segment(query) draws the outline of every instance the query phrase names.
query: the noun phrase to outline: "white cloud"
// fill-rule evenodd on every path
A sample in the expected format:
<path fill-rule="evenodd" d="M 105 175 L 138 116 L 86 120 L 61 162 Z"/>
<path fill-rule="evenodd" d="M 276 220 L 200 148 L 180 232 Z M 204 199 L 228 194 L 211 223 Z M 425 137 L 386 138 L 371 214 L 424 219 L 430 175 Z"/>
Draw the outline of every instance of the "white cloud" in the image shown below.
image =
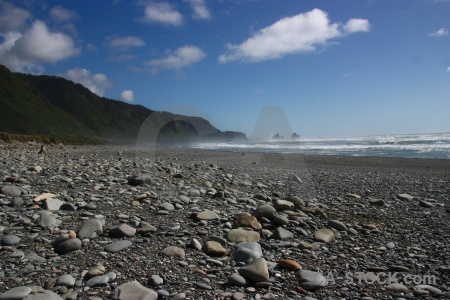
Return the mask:
<path fill-rule="evenodd" d="M 115 38 L 110 39 L 108 45 L 112 48 L 118 50 L 123 51 L 127 50 L 131 48 L 135 48 L 140 47 L 145 45 L 145 42 L 141 39 L 137 37 L 131 36 L 125 36 L 127 37 Z"/>
<path fill-rule="evenodd" d="M 86 69 L 74 68 L 75 69 L 70 69 L 64 74 L 60 75 L 65 78 L 73 81 L 77 83 L 81 84 L 87 88 L 92 92 L 100 96 L 104 96 L 105 89 L 112 87 L 112 85 L 105 74 L 99 73 L 95 74 L 91 74 L 91 72 Z"/>
<path fill-rule="evenodd" d="M 132 90 L 126 90 L 122 91 L 120 95 L 120 99 L 123 101 L 129 102 L 133 102 L 134 100 L 134 94 Z"/>
<path fill-rule="evenodd" d="M 211 14 L 206 5 L 205 1 L 203 0 L 188 0 L 191 6 L 194 11 L 194 17 L 195 19 L 204 20 L 210 20 L 211 18 Z"/>
<path fill-rule="evenodd" d="M 344 31 L 349 34 L 351 33 L 360 32 L 369 32 L 370 30 L 370 25 L 368 21 L 369 20 L 361 19 L 350 19 L 344 26 Z"/>
<path fill-rule="evenodd" d="M 178 11 L 174 10 L 170 4 L 166 3 L 155 3 L 151 2 L 145 7 L 143 21 L 150 23 L 159 23 L 176 26 L 182 25 L 183 21 L 183 17 Z"/>
<path fill-rule="evenodd" d="M 54 63 L 72 56 L 78 55 L 80 51 L 75 45 L 71 37 L 65 34 L 57 32 L 50 32 L 45 23 L 41 21 L 35 21 L 23 34 L 18 32 L 12 32 L 2 35 L 4 40 L 0 47 L 0 62 L 6 65 L 15 71 L 32 71 L 34 69 L 42 69 L 41 63 Z"/>
<path fill-rule="evenodd" d="M 0 33 L 6 34 L 11 31 L 20 31 L 25 26 L 25 22 L 31 17 L 31 13 L 28 11 L 21 8 L 16 7 L 12 4 L 5 1 L 0 1 Z"/>
<path fill-rule="evenodd" d="M 59 5 L 52 8 L 49 13 L 51 18 L 56 21 L 59 22 L 68 22 L 72 20 L 77 16 L 76 13 L 68 9 L 63 8 L 61 5 Z"/>
<path fill-rule="evenodd" d="M 447 68 L 447 72 L 450 72 L 450 66 L 448 67 Z"/>
<path fill-rule="evenodd" d="M 179 48 L 173 52 L 169 51 L 167 56 L 163 58 L 151 60 L 146 62 L 146 64 L 152 67 L 152 71 L 155 72 L 161 69 L 181 69 L 196 63 L 202 60 L 206 55 L 200 48 L 193 46 L 188 45 Z"/>
<path fill-rule="evenodd" d="M 13 71 L 18 72 L 25 71 L 31 73 L 42 73 L 43 67 L 27 61 L 24 61 L 19 58 L 15 54 L 11 49 L 13 48 L 16 41 L 21 38 L 22 34 L 15 32 L 10 32 L 2 36 L 4 40 L 2 44 L 0 44 L 0 64 L 3 64 Z"/>
<path fill-rule="evenodd" d="M 244 42 L 238 45 L 227 44 L 228 53 L 219 56 L 219 61 L 223 63 L 240 60 L 253 62 L 279 58 L 289 54 L 312 52 L 325 45 L 331 40 L 353 32 L 369 30 L 369 21 L 360 19 L 352 19 L 341 29 L 342 25 L 336 23 L 330 24 L 327 13 L 319 9 L 314 9 L 312 11 L 281 19 L 273 24 L 260 30 Z"/>
<path fill-rule="evenodd" d="M 435 32 L 427 34 L 430 36 L 435 37 L 442 37 L 448 35 L 448 32 L 446 28 L 441 28 Z"/>
<path fill-rule="evenodd" d="M 12 49 L 21 59 L 33 62 L 43 62 L 54 63 L 60 60 L 80 54 L 80 50 L 75 47 L 71 37 L 65 34 L 57 32 L 50 32 L 45 23 L 41 21 L 35 21 L 31 27 L 18 39 Z"/>

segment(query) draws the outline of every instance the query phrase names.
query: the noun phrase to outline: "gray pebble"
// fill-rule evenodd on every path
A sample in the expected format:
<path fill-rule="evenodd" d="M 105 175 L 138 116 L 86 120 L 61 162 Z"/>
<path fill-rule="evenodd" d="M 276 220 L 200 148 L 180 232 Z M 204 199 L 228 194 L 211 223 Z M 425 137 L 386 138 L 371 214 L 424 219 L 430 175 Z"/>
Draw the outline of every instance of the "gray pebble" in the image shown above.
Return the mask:
<path fill-rule="evenodd" d="M 194 282 L 193 285 L 198 288 L 208 290 L 212 290 L 212 287 L 211 286 L 201 282 Z"/>
<path fill-rule="evenodd" d="M 70 239 L 59 244 L 55 247 L 55 252 L 60 253 L 58 254 L 63 254 L 75 251 L 80 250 L 82 246 L 82 244 L 81 240 L 77 238 L 72 238 L 74 239 Z"/>
<path fill-rule="evenodd" d="M 145 287 L 136 281 L 132 281 L 123 284 L 117 287 L 114 291 L 113 295 L 115 295 L 114 299 L 119 300 L 141 299 L 150 300 L 158 300 L 158 294 L 153 290 Z"/>
<path fill-rule="evenodd" d="M 5 246 L 10 246 L 18 244 L 21 240 L 21 238 L 15 235 L 5 235 L 7 236 L 3 236 L 2 241 L 2 245 Z"/>
<path fill-rule="evenodd" d="M 28 296 L 32 291 L 33 290 L 29 287 L 25 286 L 18 286 L 20 287 L 15 287 L 8 290 L 0 294 L 0 299 L 3 300 L 20 300 Z"/>
<path fill-rule="evenodd" d="M 106 246 L 105 246 L 104 250 L 107 252 L 114 253 L 118 252 L 130 247 L 132 244 L 132 242 L 128 240 L 121 240 L 112 243 Z"/>
<path fill-rule="evenodd" d="M 69 274 L 65 274 L 60 276 L 55 284 L 57 286 L 73 287 L 75 284 L 75 278 L 71 277 L 73 276 Z"/>
<path fill-rule="evenodd" d="M 82 226 L 78 233 L 78 237 L 81 239 L 85 239 L 86 238 L 91 239 L 103 234 L 103 227 L 100 220 L 96 218 L 94 218 L 85 222 Z"/>
<path fill-rule="evenodd" d="M 17 197 L 21 195 L 22 193 L 22 189 L 18 187 L 14 186 L 5 186 L 1 188 L 2 195 L 3 194 L 7 196 L 16 197 Z"/>
<path fill-rule="evenodd" d="M 307 270 L 301 270 L 296 273 L 296 275 L 299 279 L 299 283 L 301 287 L 308 291 L 313 291 L 324 287 L 327 286 L 327 279 L 321 273 Z"/>
<path fill-rule="evenodd" d="M 86 282 L 86 285 L 90 287 L 101 286 L 106 286 L 109 281 L 110 281 L 110 277 L 106 275 L 100 275 L 102 276 L 97 276 L 90 279 Z"/>

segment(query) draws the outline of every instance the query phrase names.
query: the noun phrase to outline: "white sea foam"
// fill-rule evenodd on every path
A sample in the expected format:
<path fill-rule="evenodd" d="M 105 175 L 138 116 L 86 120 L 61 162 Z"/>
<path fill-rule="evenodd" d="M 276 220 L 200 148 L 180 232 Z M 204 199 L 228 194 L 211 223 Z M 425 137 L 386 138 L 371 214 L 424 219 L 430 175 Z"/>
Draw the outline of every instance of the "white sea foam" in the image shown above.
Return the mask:
<path fill-rule="evenodd" d="M 254 141 L 231 143 L 203 143 L 192 145 L 191 148 L 202 149 L 234 151 L 268 152 L 289 153 L 326 154 L 363 156 L 384 156 L 407 157 L 440 158 L 450 159 L 450 133 L 439 133 L 437 134 L 378 135 L 377 136 L 355 137 L 305 139 L 294 140 Z"/>

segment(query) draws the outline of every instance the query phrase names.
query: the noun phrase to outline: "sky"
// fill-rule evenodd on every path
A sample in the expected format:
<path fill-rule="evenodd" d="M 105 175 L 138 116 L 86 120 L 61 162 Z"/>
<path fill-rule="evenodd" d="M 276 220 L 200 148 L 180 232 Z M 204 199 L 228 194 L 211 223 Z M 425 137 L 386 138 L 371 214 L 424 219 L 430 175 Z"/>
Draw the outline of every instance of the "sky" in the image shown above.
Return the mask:
<path fill-rule="evenodd" d="M 17 72 L 61 76 L 85 86 L 97 95 L 144 106 L 148 108 L 204 117 L 218 129 L 240 131 L 251 137 L 257 124 L 267 123 L 288 125 L 303 137 L 331 137 L 397 134 L 450 132 L 450 0 L 313 0 L 122 0 L 100 1 L 0 0 L 0 63 Z M 271 107 L 278 113 L 270 116 Z"/>

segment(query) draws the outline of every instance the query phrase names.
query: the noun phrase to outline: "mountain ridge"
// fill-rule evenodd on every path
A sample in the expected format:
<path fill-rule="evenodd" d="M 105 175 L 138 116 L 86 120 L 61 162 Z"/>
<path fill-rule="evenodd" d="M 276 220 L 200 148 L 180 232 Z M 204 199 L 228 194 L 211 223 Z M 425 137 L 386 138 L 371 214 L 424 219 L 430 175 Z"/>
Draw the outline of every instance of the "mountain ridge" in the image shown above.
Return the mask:
<path fill-rule="evenodd" d="M 103 139 L 118 142 L 132 143 L 145 131 L 142 127 L 152 127 L 153 135 L 151 139 L 155 142 L 184 142 L 199 141 L 245 139 L 245 134 L 238 132 L 220 131 L 203 118 L 192 116 L 186 116 L 165 112 L 154 111 L 142 105 L 126 103 L 121 101 L 98 96 L 82 85 L 58 76 L 24 74 L 11 72 L 6 66 L 0 65 L 0 127 L 0 131 L 16 134 L 38 134 L 74 136 Z"/>

